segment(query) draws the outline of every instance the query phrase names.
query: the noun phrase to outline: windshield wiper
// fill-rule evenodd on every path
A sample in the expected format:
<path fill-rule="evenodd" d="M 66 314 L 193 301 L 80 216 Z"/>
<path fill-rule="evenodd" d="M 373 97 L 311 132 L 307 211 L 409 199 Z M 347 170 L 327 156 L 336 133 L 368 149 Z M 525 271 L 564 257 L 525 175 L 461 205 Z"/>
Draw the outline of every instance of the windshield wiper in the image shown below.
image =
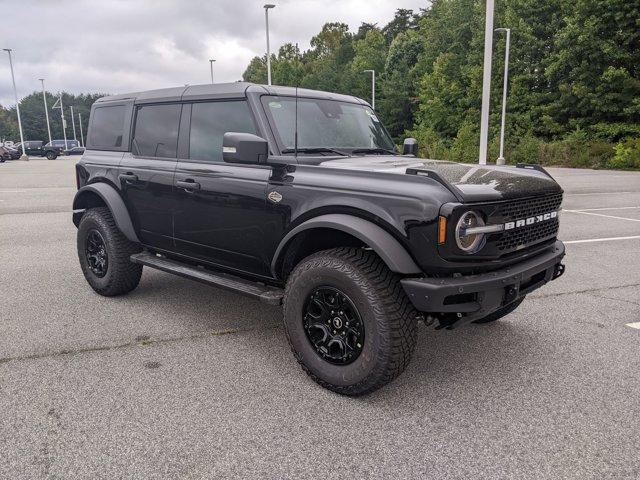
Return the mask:
<path fill-rule="evenodd" d="M 375 153 L 386 154 L 397 155 L 397 152 L 396 152 L 392 150 L 381 148 L 358 148 L 353 150 L 350 152 L 354 154 L 357 153 Z"/>
<path fill-rule="evenodd" d="M 349 156 L 349 154 L 340 150 L 326 147 L 304 147 L 302 148 L 298 148 L 296 152 L 303 153 L 333 153 L 338 154 L 342 156 Z M 291 148 L 286 148 L 281 151 L 282 154 L 289 153 L 295 153 L 297 149 Z"/>

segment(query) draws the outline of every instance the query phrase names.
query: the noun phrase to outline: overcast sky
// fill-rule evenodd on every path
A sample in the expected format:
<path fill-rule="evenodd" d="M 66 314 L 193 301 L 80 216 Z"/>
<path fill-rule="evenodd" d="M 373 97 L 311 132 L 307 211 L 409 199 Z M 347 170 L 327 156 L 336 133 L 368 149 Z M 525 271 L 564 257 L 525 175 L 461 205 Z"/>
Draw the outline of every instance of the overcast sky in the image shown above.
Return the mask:
<path fill-rule="evenodd" d="M 38 79 L 44 77 L 48 91 L 120 93 L 186 84 L 208 83 L 210 79 L 208 58 L 215 58 L 214 75 L 215 82 L 238 81 L 250 59 L 265 52 L 264 0 L 157 0 L 153 1 L 117 0 L 88 1 L 56 0 L 0 0 L 4 21 L 0 28 L 0 48 L 12 48 L 17 87 L 19 98 L 41 88 Z M 376 23 L 381 27 L 391 20 L 397 8 L 417 9 L 426 7 L 428 0 L 268 0 L 277 5 L 270 13 L 271 50 L 275 53 L 284 42 L 298 43 L 303 50 L 308 48 L 310 38 L 317 33 L 325 22 L 336 21 L 347 23 L 354 32 L 362 22 Z M 0 52 L 0 103 L 5 106 L 14 105 L 7 52 Z"/>

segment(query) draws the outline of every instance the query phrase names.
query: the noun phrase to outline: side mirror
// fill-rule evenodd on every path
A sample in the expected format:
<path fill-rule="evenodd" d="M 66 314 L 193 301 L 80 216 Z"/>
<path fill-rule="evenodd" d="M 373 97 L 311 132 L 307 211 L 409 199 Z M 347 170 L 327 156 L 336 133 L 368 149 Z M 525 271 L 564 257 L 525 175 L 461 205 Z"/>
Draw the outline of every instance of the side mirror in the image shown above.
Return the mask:
<path fill-rule="evenodd" d="M 226 132 L 223 137 L 223 158 L 224 162 L 233 163 L 237 163 L 258 164 L 265 163 L 268 155 L 268 144 L 266 140 L 256 135 L 247 133 L 231 132 Z"/>
<path fill-rule="evenodd" d="M 403 143 L 403 149 L 402 154 L 405 155 L 410 155 L 417 156 L 418 154 L 418 143 L 416 139 L 414 138 L 406 138 Z"/>

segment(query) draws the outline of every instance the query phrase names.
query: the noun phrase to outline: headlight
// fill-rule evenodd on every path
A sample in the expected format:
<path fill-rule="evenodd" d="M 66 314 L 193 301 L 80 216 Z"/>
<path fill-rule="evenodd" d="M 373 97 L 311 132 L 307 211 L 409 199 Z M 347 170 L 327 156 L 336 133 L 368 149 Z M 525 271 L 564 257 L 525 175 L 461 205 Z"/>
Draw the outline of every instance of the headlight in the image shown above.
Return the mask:
<path fill-rule="evenodd" d="M 481 249 L 484 246 L 486 238 L 484 233 L 479 233 L 467 234 L 466 229 L 485 226 L 485 224 L 481 216 L 475 212 L 470 211 L 463 214 L 456 226 L 455 234 L 457 246 L 464 252 L 470 254 L 475 253 Z"/>

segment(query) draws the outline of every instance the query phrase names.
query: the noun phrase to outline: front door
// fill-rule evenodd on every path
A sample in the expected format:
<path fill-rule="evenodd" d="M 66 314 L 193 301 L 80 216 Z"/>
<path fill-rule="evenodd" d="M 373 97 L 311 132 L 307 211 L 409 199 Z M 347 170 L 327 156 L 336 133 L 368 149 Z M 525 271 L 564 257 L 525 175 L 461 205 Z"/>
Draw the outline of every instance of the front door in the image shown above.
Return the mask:
<path fill-rule="evenodd" d="M 176 166 L 178 134 L 182 104 L 164 104 L 138 106 L 136 110 L 131 153 L 125 153 L 119 167 L 119 181 L 136 231 L 143 244 L 163 249 L 173 249 L 172 211 L 173 203 L 173 177 Z"/>
<path fill-rule="evenodd" d="M 183 158 L 179 158 L 174 179 L 175 196 L 174 233 L 177 252 L 221 267 L 262 276 L 269 276 L 269 260 L 265 252 L 264 238 L 269 222 L 266 213 L 266 194 L 271 168 L 264 165 L 245 165 L 224 163 L 222 157 L 222 139 L 225 132 L 237 132 L 256 133 L 255 124 L 245 100 L 203 102 L 191 104 L 189 135 Z"/>

